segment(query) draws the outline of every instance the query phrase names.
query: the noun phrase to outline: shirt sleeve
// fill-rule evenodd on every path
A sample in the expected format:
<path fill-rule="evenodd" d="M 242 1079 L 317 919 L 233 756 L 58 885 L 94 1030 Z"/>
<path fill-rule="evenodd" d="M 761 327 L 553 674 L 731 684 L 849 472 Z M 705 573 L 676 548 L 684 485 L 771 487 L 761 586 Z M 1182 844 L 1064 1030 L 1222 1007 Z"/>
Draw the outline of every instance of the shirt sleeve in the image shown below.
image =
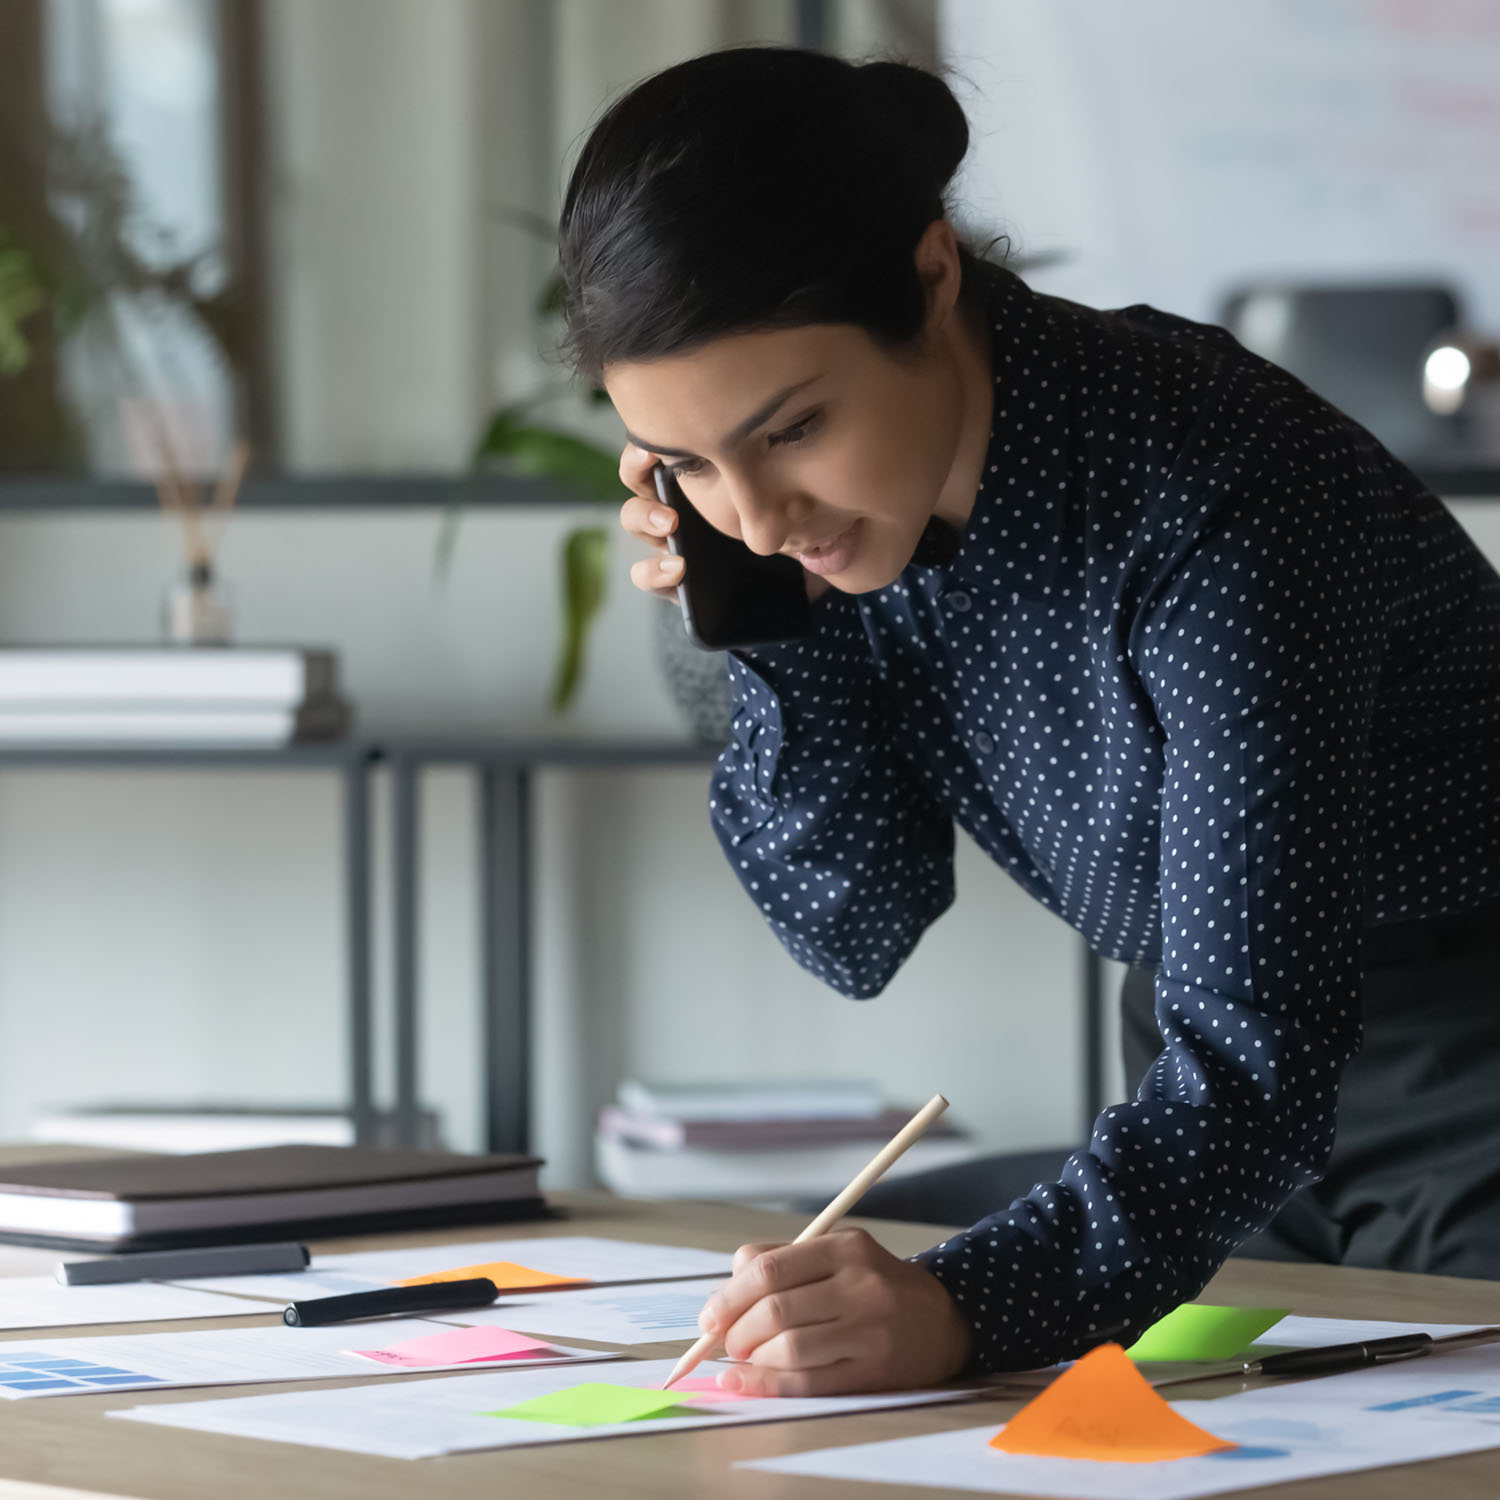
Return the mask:
<path fill-rule="evenodd" d="M 1179 541 L 1162 586 L 1142 603 L 1127 649 L 1161 732 L 1160 896 L 1162 947 L 1154 1010 L 1165 1045 L 1131 1101 L 1105 1110 L 1055 1182 L 918 1257 L 947 1287 L 971 1318 L 976 1369 L 1019 1368 L 1071 1358 L 1112 1337 L 1128 1344 L 1155 1319 L 1198 1292 L 1237 1244 L 1266 1225 L 1294 1189 L 1318 1179 L 1333 1143 L 1338 1075 L 1358 1044 L 1364 826 L 1372 712 L 1383 646 L 1384 548 L 1374 508 L 1283 477 L 1256 505 L 1223 507 L 1212 526 Z"/>
<path fill-rule="evenodd" d="M 807 970 L 852 999 L 879 994 L 930 923 L 952 903 L 954 832 L 951 817 L 922 791 L 893 742 L 883 688 L 857 603 L 851 596 L 831 590 L 812 606 L 813 630 L 803 640 L 731 652 L 732 741 L 718 759 L 709 794 L 712 824 L 732 867 L 786 949 Z"/>

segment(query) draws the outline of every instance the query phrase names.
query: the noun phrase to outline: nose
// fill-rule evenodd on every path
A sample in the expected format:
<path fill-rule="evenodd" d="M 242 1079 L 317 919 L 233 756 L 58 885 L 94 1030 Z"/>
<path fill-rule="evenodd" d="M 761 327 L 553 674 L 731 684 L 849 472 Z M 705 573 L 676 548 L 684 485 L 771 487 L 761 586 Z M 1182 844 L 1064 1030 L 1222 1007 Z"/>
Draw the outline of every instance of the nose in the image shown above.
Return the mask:
<path fill-rule="evenodd" d="M 730 497 L 739 523 L 741 539 L 752 551 L 764 557 L 781 551 L 795 526 L 799 524 L 809 505 L 803 497 L 748 480 L 742 479 L 731 486 Z"/>

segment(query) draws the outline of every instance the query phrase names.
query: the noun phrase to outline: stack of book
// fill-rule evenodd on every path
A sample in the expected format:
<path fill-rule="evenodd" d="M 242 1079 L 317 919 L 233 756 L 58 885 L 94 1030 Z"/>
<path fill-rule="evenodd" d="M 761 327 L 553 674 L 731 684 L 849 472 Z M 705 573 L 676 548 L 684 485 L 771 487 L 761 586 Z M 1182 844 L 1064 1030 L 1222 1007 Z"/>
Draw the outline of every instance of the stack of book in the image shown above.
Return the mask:
<path fill-rule="evenodd" d="M 288 647 L 139 647 L 81 648 L 0 648 L 0 745 L 150 745 L 208 747 L 277 746 L 297 740 L 338 737 L 348 728 L 350 710 L 338 694 L 336 660 L 332 652 Z"/>
<path fill-rule="evenodd" d="M 501 1222 L 547 1215 L 538 1184 L 539 1158 L 516 1154 L 469 1155 L 423 1150 L 291 1145 L 278 1147 L 188 1155 L 125 1155 L 0 1167 L 0 1241 L 112 1253 L 187 1245 L 409 1231 L 425 1227 Z"/>
<path fill-rule="evenodd" d="M 355 1124 L 347 1108 L 214 1102 L 188 1105 L 114 1104 L 62 1106 L 34 1116 L 29 1131 L 31 1141 L 122 1150 L 188 1154 L 298 1144 L 354 1146 Z M 423 1149 L 442 1149 L 440 1121 L 434 1110 L 419 1109 L 414 1137 L 402 1142 L 405 1124 L 392 1109 L 372 1110 L 370 1145 L 408 1144 Z"/>
<path fill-rule="evenodd" d="M 787 1083 L 782 1082 L 671 1086 L 626 1081 L 618 1089 L 618 1102 L 602 1109 L 595 1140 L 596 1172 L 603 1184 L 625 1197 L 692 1197 L 783 1204 L 805 1196 L 832 1195 L 841 1189 L 910 1118 L 914 1109 L 890 1105 L 877 1085 L 863 1082 Z M 946 1118 L 913 1145 L 888 1174 L 893 1177 L 947 1165 L 973 1156 L 974 1145 Z"/>

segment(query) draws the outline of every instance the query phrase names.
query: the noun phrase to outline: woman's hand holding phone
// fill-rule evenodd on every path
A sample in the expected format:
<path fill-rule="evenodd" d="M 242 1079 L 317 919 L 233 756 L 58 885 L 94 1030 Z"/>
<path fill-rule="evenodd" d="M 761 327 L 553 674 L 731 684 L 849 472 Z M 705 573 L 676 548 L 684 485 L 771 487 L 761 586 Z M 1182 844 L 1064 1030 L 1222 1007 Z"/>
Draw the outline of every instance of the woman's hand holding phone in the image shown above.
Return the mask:
<path fill-rule="evenodd" d="M 656 492 L 653 475 L 658 459 L 633 444 L 627 444 L 622 453 L 619 474 L 622 482 L 632 493 L 622 507 L 620 521 L 628 533 L 646 542 L 652 549 L 652 555 L 633 564 L 630 577 L 636 588 L 672 600 L 683 575 L 683 559 L 668 553 L 666 537 L 676 528 L 677 512 L 662 504 Z"/>
<path fill-rule="evenodd" d="M 667 537 L 677 528 L 677 512 L 661 502 L 656 490 L 653 472 L 660 460 L 632 444 L 626 444 L 622 452 L 619 471 L 622 484 L 633 493 L 622 505 L 620 519 L 622 527 L 631 535 L 645 541 L 652 550 L 652 555 L 633 564 L 630 578 L 637 588 L 662 598 L 673 599 L 684 575 L 684 560 L 668 551 Z M 827 580 L 803 570 L 809 600 L 815 599 L 829 587 Z"/>

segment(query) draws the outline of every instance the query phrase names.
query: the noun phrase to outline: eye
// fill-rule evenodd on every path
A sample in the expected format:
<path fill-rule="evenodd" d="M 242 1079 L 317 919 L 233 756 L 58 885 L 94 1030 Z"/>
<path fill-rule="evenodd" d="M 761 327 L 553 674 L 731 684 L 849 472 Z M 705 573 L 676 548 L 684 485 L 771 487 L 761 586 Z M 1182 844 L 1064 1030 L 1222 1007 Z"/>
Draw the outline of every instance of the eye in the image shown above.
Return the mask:
<path fill-rule="evenodd" d="M 792 426 L 767 435 L 768 445 L 772 447 L 799 443 L 807 437 L 809 430 L 822 416 L 821 411 L 814 411 L 806 415 Z M 698 473 L 702 467 L 701 461 L 694 459 L 666 465 L 667 472 L 677 479 Z"/>
<path fill-rule="evenodd" d="M 809 429 L 821 416 L 820 412 L 815 411 L 805 416 L 792 426 L 768 435 L 768 443 L 772 447 L 799 443 L 805 439 Z"/>

